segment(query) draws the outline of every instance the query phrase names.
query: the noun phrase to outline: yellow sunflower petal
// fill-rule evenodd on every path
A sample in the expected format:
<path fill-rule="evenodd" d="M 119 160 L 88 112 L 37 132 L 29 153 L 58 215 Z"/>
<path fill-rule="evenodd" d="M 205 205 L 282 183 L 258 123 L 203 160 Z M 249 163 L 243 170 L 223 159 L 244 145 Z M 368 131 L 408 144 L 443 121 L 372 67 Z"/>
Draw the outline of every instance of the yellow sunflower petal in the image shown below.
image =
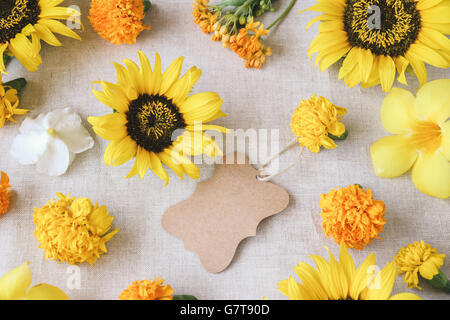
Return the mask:
<path fill-rule="evenodd" d="M 446 199 L 450 196 L 450 163 L 441 152 L 435 152 L 434 154 L 422 153 L 415 164 L 412 170 L 412 180 L 416 187 L 422 192 L 431 196 Z"/>
<path fill-rule="evenodd" d="M 388 92 L 391 88 L 393 84 L 395 79 L 396 69 L 395 64 L 391 57 L 382 55 L 383 56 L 379 56 L 379 72 L 380 80 L 383 91 Z"/>
<path fill-rule="evenodd" d="M 39 284 L 29 289 L 31 290 L 29 290 L 26 294 L 25 299 L 28 300 L 69 300 L 68 296 L 60 289 L 56 287 L 52 286 L 48 284 Z"/>
<path fill-rule="evenodd" d="M 137 167 L 137 173 L 142 180 L 151 164 L 151 153 L 139 146 L 138 147 L 136 157 L 136 161 L 135 163 Z"/>
<path fill-rule="evenodd" d="M 314 300 L 327 300 L 328 297 L 326 291 L 323 287 L 318 272 L 312 267 L 308 263 L 300 262 L 294 269 L 297 275 L 302 282 L 306 290 L 312 295 Z"/>
<path fill-rule="evenodd" d="M 417 153 L 410 143 L 407 137 L 400 135 L 396 135 L 394 136 L 386 136 L 373 143 L 370 150 L 373 166 L 376 174 L 381 177 L 390 178 L 396 177 L 401 175 L 408 171 L 417 159 Z"/>
<path fill-rule="evenodd" d="M 372 272 L 375 270 L 376 262 L 376 257 L 372 252 L 363 262 L 356 271 L 354 279 L 351 285 L 349 290 L 350 296 L 353 300 L 359 300 L 361 292 L 367 287 L 368 279 L 372 276 Z"/>
<path fill-rule="evenodd" d="M 30 270 L 28 266 L 28 261 L 20 266 L 10 271 L 1 278 L 0 279 L 0 300 L 17 300 L 21 299 L 25 296 L 26 292 L 31 284 L 31 274 Z"/>
<path fill-rule="evenodd" d="M 179 176 L 182 181 L 184 177 L 184 171 L 181 165 L 178 164 L 174 162 L 170 156 L 166 153 L 164 152 L 162 152 L 158 154 L 158 156 L 161 160 L 163 164 L 164 164 L 172 170 Z"/>
<path fill-rule="evenodd" d="M 165 181 L 167 186 L 169 179 L 167 172 L 163 169 L 161 162 L 161 161 L 157 155 L 155 153 L 151 152 L 150 155 L 150 168 L 160 179 Z"/>
<path fill-rule="evenodd" d="M 203 93 L 198 93 L 187 98 L 185 102 L 180 106 L 180 110 L 183 114 L 185 120 L 187 124 L 194 124 L 195 121 L 200 121 L 205 122 L 218 113 L 222 105 L 223 101 L 217 93 L 211 92 L 201 92 Z"/>
<path fill-rule="evenodd" d="M 418 115 L 426 117 L 429 120 L 438 123 L 442 123 L 450 117 L 450 79 L 441 79 L 426 83 L 418 92 L 414 104 Z"/>
<path fill-rule="evenodd" d="M 410 293 L 401 293 L 394 295 L 389 298 L 389 300 L 423 300 L 422 298 L 414 294 Z"/>
<path fill-rule="evenodd" d="M 417 59 L 407 52 L 405 54 L 405 58 L 408 60 L 412 67 L 419 81 L 420 85 L 424 85 L 427 81 L 427 73 L 425 65 L 423 61 Z"/>
<path fill-rule="evenodd" d="M 160 94 L 165 94 L 180 76 L 182 66 L 184 59 L 184 57 L 180 57 L 178 58 L 172 62 L 168 69 L 166 70 L 162 76 L 162 81 L 161 85 Z"/>
<path fill-rule="evenodd" d="M 391 294 L 395 281 L 396 273 L 396 263 L 391 262 L 386 264 L 386 265 L 379 273 L 375 275 L 371 282 L 361 295 L 362 300 L 387 300 Z"/>
<path fill-rule="evenodd" d="M 58 21 L 51 19 L 40 19 L 39 24 L 46 26 L 51 31 L 55 33 L 63 35 L 77 40 L 81 40 L 81 37 L 76 33 L 65 25 L 59 21 Z"/>
<path fill-rule="evenodd" d="M 381 109 L 381 118 L 383 126 L 387 131 L 393 134 L 399 134 L 404 133 L 407 129 L 411 128 L 416 118 L 414 107 L 414 101 L 415 99 L 412 93 L 407 90 L 399 88 L 393 88 L 384 100 Z"/>

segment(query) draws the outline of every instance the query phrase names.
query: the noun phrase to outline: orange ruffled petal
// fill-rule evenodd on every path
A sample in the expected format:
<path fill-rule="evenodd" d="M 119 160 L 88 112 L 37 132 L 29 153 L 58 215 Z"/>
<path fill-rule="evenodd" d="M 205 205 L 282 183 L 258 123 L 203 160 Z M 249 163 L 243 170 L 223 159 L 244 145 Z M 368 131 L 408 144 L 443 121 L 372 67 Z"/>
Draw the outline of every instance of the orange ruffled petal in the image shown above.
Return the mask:
<path fill-rule="evenodd" d="M 332 236 L 337 244 L 345 243 L 347 247 L 361 249 L 372 241 L 372 239 L 377 238 L 379 233 L 384 229 L 386 219 L 384 215 L 385 209 L 385 205 L 383 201 L 373 199 L 372 191 L 369 188 L 366 192 L 359 185 L 351 185 L 344 188 L 331 190 L 329 194 L 322 194 L 319 205 L 322 210 L 320 214 L 322 217 L 322 228 L 327 236 Z"/>
<path fill-rule="evenodd" d="M 123 43 L 134 44 L 138 35 L 145 29 L 149 30 L 151 27 L 141 23 L 145 16 L 143 1 L 141 0 L 92 0 L 91 5 L 89 19 L 93 27 L 98 34 L 105 39 L 117 45 Z"/>
<path fill-rule="evenodd" d="M 174 298 L 172 296 L 174 291 L 170 285 L 163 285 L 164 280 L 158 278 L 154 280 L 149 280 L 135 281 L 124 290 L 119 297 L 120 300 L 171 300 Z"/>
<path fill-rule="evenodd" d="M 4 172 L 0 172 L 1 176 L 0 185 L 0 215 L 1 215 L 5 214 L 8 210 L 10 202 L 10 193 L 9 191 L 11 187 L 9 184 L 9 179 L 8 175 Z"/>

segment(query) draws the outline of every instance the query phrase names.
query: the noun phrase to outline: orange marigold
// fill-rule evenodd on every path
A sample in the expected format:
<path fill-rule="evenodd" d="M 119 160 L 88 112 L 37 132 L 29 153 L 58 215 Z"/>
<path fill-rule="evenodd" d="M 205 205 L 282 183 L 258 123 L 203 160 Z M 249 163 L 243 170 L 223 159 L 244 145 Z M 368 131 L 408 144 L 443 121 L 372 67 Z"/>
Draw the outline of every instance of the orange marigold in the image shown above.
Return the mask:
<path fill-rule="evenodd" d="M 359 185 L 351 185 L 344 188 L 331 190 L 328 194 L 322 194 L 319 206 L 322 210 L 320 214 L 322 218 L 322 228 L 327 236 L 332 236 L 337 244 L 345 243 L 347 247 L 359 249 L 360 250 L 375 238 L 378 238 L 378 233 L 384 229 L 386 219 L 384 215 L 385 209 L 385 205 L 383 201 L 373 199 L 373 195 L 371 190 L 364 191 Z"/>
<path fill-rule="evenodd" d="M 208 7 L 209 0 L 196 0 L 193 4 L 193 11 L 194 23 L 200 26 L 202 31 L 207 34 L 211 33 L 213 30 L 213 25 L 218 21 L 218 15 L 210 11 Z"/>
<path fill-rule="evenodd" d="M 264 29 L 263 23 L 258 22 L 254 22 L 252 17 L 250 22 L 245 27 L 240 29 L 238 34 L 230 45 L 230 48 L 242 58 L 246 61 L 246 68 L 260 68 L 265 61 L 267 56 L 271 56 L 272 52 L 271 48 L 265 48 L 264 44 L 261 41 L 261 37 L 269 33 L 269 30 Z"/>
<path fill-rule="evenodd" d="M 105 39 L 117 45 L 123 43 L 134 44 L 138 35 L 145 29 L 149 30 L 151 27 L 141 23 L 145 16 L 144 4 L 142 0 L 92 0 L 91 5 L 89 19 L 92 26 L 99 35 Z"/>
<path fill-rule="evenodd" d="M 154 280 L 149 280 L 135 281 L 126 289 L 120 294 L 119 299 L 122 300 L 172 300 L 174 291 L 171 286 L 167 284 L 163 286 L 164 280 L 157 278 Z"/>
<path fill-rule="evenodd" d="M 1 215 L 5 214 L 8 210 L 10 202 L 10 193 L 9 191 L 11 187 L 9 184 L 9 178 L 8 176 L 4 171 L 0 172 L 1 176 L 0 183 L 0 215 Z"/>

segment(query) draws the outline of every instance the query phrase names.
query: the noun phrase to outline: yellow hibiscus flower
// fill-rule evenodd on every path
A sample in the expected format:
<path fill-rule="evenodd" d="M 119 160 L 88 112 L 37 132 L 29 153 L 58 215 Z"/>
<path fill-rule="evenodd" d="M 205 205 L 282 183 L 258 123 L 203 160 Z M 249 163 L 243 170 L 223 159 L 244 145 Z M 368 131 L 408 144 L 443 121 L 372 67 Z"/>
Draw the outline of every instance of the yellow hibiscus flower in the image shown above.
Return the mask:
<path fill-rule="evenodd" d="M 372 145 L 370 149 L 375 173 L 381 177 L 392 178 L 402 175 L 412 167 L 412 180 L 416 187 L 422 192 L 431 196 L 445 199 L 450 196 L 450 85 L 450 79 L 443 79 L 427 83 L 419 90 L 415 98 L 409 91 L 395 87 L 386 97 L 381 108 L 381 116 L 383 125 L 386 130 L 394 135 L 381 138 Z"/>

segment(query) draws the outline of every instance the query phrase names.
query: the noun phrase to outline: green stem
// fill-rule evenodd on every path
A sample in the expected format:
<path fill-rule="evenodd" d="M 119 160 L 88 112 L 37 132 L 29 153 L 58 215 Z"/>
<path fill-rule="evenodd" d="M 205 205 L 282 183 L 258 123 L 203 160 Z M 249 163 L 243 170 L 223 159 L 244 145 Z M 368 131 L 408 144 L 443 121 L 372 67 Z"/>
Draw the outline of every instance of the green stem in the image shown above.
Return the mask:
<path fill-rule="evenodd" d="M 291 0 L 290 4 L 288 6 L 280 16 L 266 29 L 269 30 L 283 19 L 290 11 L 295 4 L 297 0 Z"/>
<path fill-rule="evenodd" d="M 247 0 L 244 4 L 237 9 L 234 13 L 235 16 L 238 16 L 239 13 L 250 5 L 256 0 Z"/>
<path fill-rule="evenodd" d="M 191 295 L 173 295 L 173 300 L 198 300 L 197 298 Z"/>
<path fill-rule="evenodd" d="M 150 9 L 152 4 L 151 3 L 149 0 L 145 0 L 143 1 L 144 7 L 144 12 L 147 13 Z"/>
<path fill-rule="evenodd" d="M 5 83 L 3 83 L 3 86 L 7 86 L 11 87 L 16 90 L 17 90 L 18 93 L 20 93 L 27 83 L 27 81 L 23 78 L 19 78 Z"/>
<path fill-rule="evenodd" d="M 8 55 L 7 53 L 3 53 L 3 60 L 5 67 L 6 68 L 9 63 L 12 59 L 12 56 Z"/>

